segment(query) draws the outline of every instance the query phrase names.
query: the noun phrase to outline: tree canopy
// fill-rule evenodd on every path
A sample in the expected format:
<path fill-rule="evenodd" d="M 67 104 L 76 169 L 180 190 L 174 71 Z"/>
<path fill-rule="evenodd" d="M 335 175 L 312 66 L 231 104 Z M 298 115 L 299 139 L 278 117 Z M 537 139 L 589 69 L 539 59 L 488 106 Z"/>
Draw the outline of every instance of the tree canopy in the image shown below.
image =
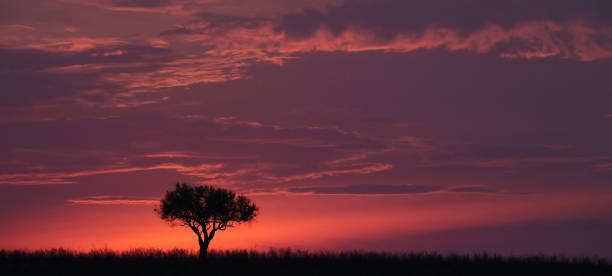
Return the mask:
<path fill-rule="evenodd" d="M 217 231 L 222 231 L 234 226 L 239 223 L 253 220 L 257 214 L 258 208 L 251 200 L 246 197 L 229 190 L 208 185 L 200 186 L 191 186 L 185 183 L 176 183 L 174 190 L 167 191 L 165 197 L 160 200 L 160 205 L 154 210 L 159 214 L 161 218 L 173 224 L 188 227 L 198 236 L 198 240 L 200 247 L 200 257 L 205 257 L 207 252 L 208 246 Z"/>

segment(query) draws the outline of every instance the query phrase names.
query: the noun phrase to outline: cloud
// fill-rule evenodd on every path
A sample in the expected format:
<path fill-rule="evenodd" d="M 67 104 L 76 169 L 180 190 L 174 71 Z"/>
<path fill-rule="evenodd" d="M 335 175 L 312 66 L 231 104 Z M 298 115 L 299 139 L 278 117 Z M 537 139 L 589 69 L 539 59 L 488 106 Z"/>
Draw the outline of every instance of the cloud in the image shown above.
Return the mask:
<path fill-rule="evenodd" d="M 16 185 L 73 184 L 98 176 L 117 174 L 152 174 L 164 171 L 187 177 L 196 181 L 238 186 L 256 183 L 265 187 L 275 186 L 285 183 L 337 177 L 352 177 L 377 173 L 392 169 L 395 165 L 375 156 L 385 149 L 384 143 L 341 128 L 316 126 L 287 128 L 248 120 L 241 120 L 230 115 L 220 121 L 218 117 L 209 117 L 179 116 L 175 118 L 145 117 L 139 119 L 121 116 L 102 120 L 57 120 L 32 124 L 30 128 L 21 128 L 17 125 L 11 125 L 6 129 L 8 134 L 3 137 L 4 145 L 10 145 L 8 158 L 15 161 L 11 168 L 0 173 L 0 184 Z M 109 128 L 121 134 L 109 136 L 105 133 Z M 37 139 L 43 132 L 46 140 Z M 80 131 L 86 126 L 87 131 Z"/>
<path fill-rule="evenodd" d="M 319 9 L 326 6 L 331 3 L 341 2 L 343 0 L 294 0 L 290 1 L 282 0 L 260 0 L 256 1 L 246 0 L 60 0 L 60 1 L 84 5 L 91 5 L 103 9 L 115 11 L 149 13 L 155 13 L 180 16 L 192 16 L 204 13 L 218 13 L 247 16 L 251 16 L 255 15 L 269 17 L 274 17 L 291 12 L 296 12 L 306 7 L 309 8 Z"/>
<path fill-rule="evenodd" d="M 386 53 L 406 53 L 418 50 L 437 49 L 495 55 L 504 58 L 558 58 L 591 61 L 612 57 L 612 21 L 603 16 L 611 8 L 608 2 L 596 1 L 583 5 L 565 3 L 552 5 L 547 1 L 500 3 L 493 4 L 479 0 L 472 4 L 437 1 L 416 4 L 409 1 L 350 1 L 324 9 L 311 9 L 275 17 L 262 17 L 220 12 L 214 9 L 203 12 L 200 7 L 223 6 L 221 1 L 153 0 L 90 0 L 83 3 L 116 10 L 189 13 L 193 15 L 187 22 L 158 31 L 158 35 L 120 36 L 93 36 L 79 25 L 79 37 L 72 32 L 55 33 L 21 24 L 3 25 L 0 29 L 2 48 L 14 50 L 28 50 L 56 54 L 54 59 L 64 61 L 52 67 L 41 67 L 34 74 L 42 72 L 70 78 L 72 74 L 87 74 L 97 82 L 118 87 L 103 102 L 88 101 L 85 93 L 78 98 L 85 104 L 102 104 L 114 107 L 133 107 L 162 102 L 159 98 L 144 95 L 162 91 L 167 88 L 188 86 L 205 83 L 227 82 L 251 77 L 250 71 L 253 64 L 264 63 L 282 65 L 303 55 L 315 52 L 357 52 L 376 51 Z M 89 59 L 77 54 L 89 54 Z"/>
<path fill-rule="evenodd" d="M 37 40 L 17 47 L 23 49 L 29 49 L 61 53 L 66 52 L 81 52 L 98 48 L 112 47 L 125 44 L 125 42 L 113 37 L 86 37 L 75 37 L 55 38 L 49 37 L 45 38 L 41 38 Z"/>
<path fill-rule="evenodd" d="M 288 39 L 284 37 L 277 48 L 271 46 L 272 51 L 283 53 L 291 53 L 317 51 L 329 52 L 334 51 L 359 52 L 364 51 L 409 52 L 422 49 L 442 48 L 451 51 L 470 51 L 483 54 L 488 53 L 497 53 L 500 57 L 509 58 L 540 58 L 549 57 L 572 58 L 587 61 L 612 57 L 612 46 L 605 41 L 612 39 L 612 27 L 591 27 L 581 22 L 561 23 L 550 21 L 532 21 L 520 23 L 510 28 L 506 28 L 493 24 L 486 25 L 470 33 L 464 34 L 459 30 L 451 27 L 429 26 L 419 32 L 398 33 L 393 38 L 386 40 L 379 37 L 373 32 L 355 27 L 351 27 L 336 35 L 324 26 L 317 30 L 310 37 L 298 39 Z M 604 42 L 599 42 L 600 37 L 604 37 Z"/>
<path fill-rule="evenodd" d="M 241 79 L 249 77 L 246 71 L 247 64 L 238 57 L 207 56 L 205 57 L 197 57 L 177 59 L 167 62 L 155 64 L 160 67 L 156 70 L 137 71 L 135 72 L 130 71 L 119 73 L 110 73 L 103 76 L 104 80 L 118 84 L 128 89 L 155 89 L 185 86 L 202 83 L 219 82 L 225 82 L 233 80 Z"/>
<path fill-rule="evenodd" d="M 172 61 L 164 65 L 165 69 L 160 73 L 154 72 L 118 75 L 108 78 L 129 87 L 156 88 L 182 86 L 206 82 L 220 82 L 245 78 L 249 77 L 248 68 L 255 63 L 271 63 L 281 65 L 301 54 L 316 52 L 353 52 L 376 51 L 391 53 L 405 53 L 417 50 L 439 48 L 451 51 L 468 51 L 483 54 L 493 53 L 503 58 L 517 58 L 526 59 L 554 57 L 590 61 L 612 57 L 612 37 L 612 28 L 591 26 L 581 21 L 561 22 L 546 20 L 521 22 L 507 28 L 494 24 L 487 24 L 467 34 L 457 28 L 431 25 L 419 31 L 400 32 L 389 38 L 382 38 L 374 31 L 357 27 L 348 27 L 338 34 L 326 26 L 322 26 L 306 37 L 293 37 L 283 31 L 279 31 L 272 22 L 258 24 L 248 27 L 240 26 L 228 28 L 211 27 L 208 23 L 194 24 L 171 31 L 165 32 L 165 36 L 171 36 L 185 43 L 201 43 L 205 55 Z"/>
<path fill-rule="evenodd" d="M 477 193 L 485 193 L 498 192 L 494 189 L 482 186 L 466 186 L 464 187 L 459 187 L 449 188 L 448 191 L 454 192 L 458 192 Z"/>
<path fill-rule="evenodd" d="M 379 51 L 389 53 L 405 53 L 417 50 L 438 48 L 450 51 L 467 51 L 485 54 L 494 54 L 504 58 L 520 58 L 525 59 L 554 57 L 590 61 L 612 57 L 612 27 L 595 26 L 582 21 L 561 22 L 549 20 L 537 20 L 520 22 L 508 27 L 490 23 L 468 32 L 455 27 L 430 24 L 419 30 L 401 30 L 388 37 L 381 37 L 378 31 L 363 27 L 350 25 L 338 32 L 325 25 L 320 26 L 308 36 L 295 37 L 286 30 L 280 29 L 273 20 L 230 18 L 216 20 L 195 22 L 162 32 L 160 38 L 150 38 L 142 43 L 159 49 L 172 48 L 181 51 L 187 51 L 183 47 L 200 44 L 201 53 L 190 51 L 181 55 L 176 55 L 168 60 L 152 63 L 149 70 L 125 70 L 134 67 L 145 68 L 146 64 L 138 63 L 130 64 L 75 64 L 80 70 L 91 71 L 108 70 L 103 79 L 129 89 L 157 89 L 192 85 L 200 83 L 221 82 L 249 78 L 249 68 L 256 63 L 269 63 L 281 65 L 304 54 L 315 52 L 352 52 Z M 58 52 L 76 52 L 102 48 L 126 46 L 124 42 L 116 38 L 104 38 L 75 37 L 71 38 L 42 38 L 18 47 Z"/>
<path fill-rule="evenodd" d="M 8 24 L 6 25 L 0 25 L 0 30 L 17 31 L 31 31 L 35 30 L 35 28 L 31 26 L 18 24 Z"/>
<path fill-rule="evenodd" d="M 321 186 L 298 188 L 289 188 L 288 191 L 292 193 L 302 193 L 325 194 L 402 194 L 416 194 L 433 192 L 442 190 L 442 187 L 428 186 L 398 185 L 387 185 L 365 184 L 360 184 L 356 185 L 351 185 L 334 187 L 326 186 Z"/>
<path fill-rule="evenodd" d="M 441 146 L 427 153 L 427 158 L 422 160 L 420 166 L 423 167 L 454 167 L 493 168 L 504 168 L 511 169 L 574 164 L 587 164 L 599 161 L 606 158 L 603 156 L 598 156 L 581 154 L 565 151 L 562 149 L 569 149 L 567 146 L 561 147 L 546 145 L 542 146 L 536 145 L 514 144 L 488 145 L 490 144 L 477 144 L 473 145 L 467 145 Z"/>
<path fill-rule="evenodd" d="M 150 158 L 158 158 L 175 159 L 179 159 L 183 158 L 188 159 L 245 159 L 256 158 L 253 156 L 238 156 L 227 154 L 201 154 L 183 151 L 178 151 L 174 152 L 165 152 L 149 154 L 144 155 L 145 157 Z"/>
<path fill-rule="evenodd" d="M 425 152 L 435 150 L 435 147 L 428 141 L 423 137 L 405 136 L 401 136 L 401 137 L 393 139 L 392 142 L 398 144 L 403 145 L 407 145 L 413 149 L 417 151 L 423 151 Z"/>
<path fill-rule="evenodd" d="M 163 48 L 168 48 L 170 44 L 169 43 L 169 42 L 163 40 L 158 38 L 153 38 L 149 40 L 149 42 L 150 46 L 154 48 L 160 48 L 165 49 Z"/>
<path fill-rule="evenodd" d="M 4 179 L 0 179 L 0 184 L 14 185 L 19 186 L 44 185 L 71 184 L 77 184 L 77 182 L 75 181 L 71 181 L 60 179 L 50 179 L 46 178 L 42 179 L 38 179 L 22 180 L 13 178 L 9 178 L 5 180 Z"/>
<path fill-rule="evenodd" d="M 294 146 L 298 147 L 315 148 L 326 148 L 338 146 L 334 144 L 327 141 L 319 141 L 311 139 L 305 138 L 222 138 L 218 141 L 231 142 L 242 143 L 265 144 L 282 144 Z"/>
<path fill-rule="evenodd" d="M 242 168 L 238 167 L 227 169 L 225 164 L 211 164 L 185 165 L 177 163 L 164 163 L 148 167 L 127 167 L 112 169 L 106 169 L 66 172 L 28 173 L 0 174 L 0 184 L 15 185 L 34 185 L 57 184 L 77 184 L 75 178 L 99 175 L 147 171 L 160 170 L 172 170 L 187 176 L 193 176 L 198 178 L 202 181 L 214 181 L 220 183 L 238 183 L 237 180 L 245 176 L 249 176 L 262 183 L 274 183 L 298 181 L 340 175 L 363 174 L 369 174 L 384 171 L 393 168 L 393 164 L 375 163 L 353 164 L 350 168 L 316 171 L 294 174 L 280 171 L 272 172 L 275 166 L 267 165 L 253 165 Z"/>
<path fill-rule="evenodd" d="M 388 185 L 366 184 L 355 184 L 357 185 L 334 186 L 323 186 L 301 187 L 290 188 L 285 191 L 292 193 L 333 194 L 347 194 L 370 195 L 404 194 L 422 194 L 443 191 L 461 193 L 488 193 L 497 192 L 496 190 L 482 186 L 468 186 L 447 188 L 440 186 L 407 185 Z"/>
<path fill-rule="evenodd" d="M 334 148 L 338 149 L 347 148 L 360 148 L 364 150 L 375 149 L 379 149 L 384 146 L 379 142 L 354 132 L 347 131 L 337 127 L 326 127 L 314 126 L 287 128 L 276 125 L 267 125 L 260 122 L 241 120 L 231 116 L 229 117 L 217 117 L 213 118 L 213 122 L 224 127 L 239 129 L 249 129 L 249 132 L 237 136 L 233 135 L 227 137 L 213 138 L 213 140 L 227 142 L 267 145 L 265 144 L 276 144 L 307 148 Z"/>
<path fill-rule="evenodd" d="M 159 69 L 159 65 L 168 62 L 170 53 L 167 49 L 133 45 L 125 45 L 118 47 L 113 46 L 98 48 L 84 49 L 76 51 L 57 52 L 38 49 L 10 49 L 0 48 L 0 58 L 7 62 L 0 65 L 0 75 L 3 79 L 8 93 L 2 93 L 0 105 L 14 106 L 39 104 L 68 103 L 85 106 L 116 107 L 120 105 L 133 106 L 137 104 L 161 102 L 163 98 L 151 93 L 139 93 L 138 89 L 131 90 L 121 83 L 109 80 L 114 78 L 107 76 L 119 76 L 126 72 L 133 74 L 138 72 L 142 74 Z"/>
<path fill-rule="evenodd" d="M 592 24 L 580 19 L 562 21 L 549 19 L 532 19 L 515 22 L 506 26 L 492 21 L 467 29 L 450 24 L 437 24 L 430 20 L 418 28 L 397 28 L 386 34 L 375 27 L 369 27 L 368 22 L 347 23 L 338 28 L 332 22 L 317 24 L 313 29 L 298 35 L 290 28 L 283 27 L 283 20 L 207 15 L 206 20 L 192 22 L 161 32 L 159 37 L 133 38 L 75 36 L 65 37 L 54 37 L 42 34 L 28 36 L 16 35 L 13 27 L 0 32 L 0 37 L 6 38 L 3 46 L 14 49 L 27 49 L 61 54 L 70 53 L 86 53 L 101 59 L 94 62 L 87 60 L 77 61 L 52 68 L 45 68 L 45 72 L 96 74 L 100 80 L 121 87 L 123 91 L 122 96 L 114 99 L 116 106 L 127 107 L 159 102 L 152 99 L 141 100 L 132 98 L 136 94 L 152 93 L 165 88 L 187 86 L 204 83 L 226 82 L 250 77 L 250 68 L 257 63 L 283 64 L 302 55 L 314 52 L 356 52 L 377 51 L 385 53 L 402 53 L 430 49 L 444 49 L 448 51 L 467 51 L 482 54 L 493 54 L 503 58 L 514 58 L 527 59 L 552 57 L 590 61 L 612 57 L 612 26 Z M 141 53 L 136 48 L 145 46 L 167 52 L 140 59 L 133 59 Z M 121 5 L 132 7 L 137 4 L 151 8 L 161 7 L 170 2 L 129 1 Z M 132 54 L 131 48 L 136 49 L 136 54 Z"/>
<path fill-rule="evenodd" d="M 582 19 L 600 25 L 611 25 L 612 21 L 608 15 L 612 10 L 612 4 L 605 0 L 590 0 L 579 2 L 566 1 L 562 2 L 551 0 L 527 0 L 495 2 L 484 0 L 458 1 L 448 0 L 416 1 L 387 0 L 350 0 L 338 5 L 331 5 L 325 10 L 308 9 L 301 12 L 285 15 L 277 25 L 277 30 L 285 32 L 292 36 L 299 37 L 306 37 L 311 36 L 322 27 L 328 28 L 335 34 L 339 34 L 351 28 L 368 29 L 388 38 L 403 32 L 419 32 L 433 25 L 460 30 L 465 33 L 472 32 L 488 24 L 494 24 L 506 28 L 513 26 L 520 22 L 543 20 L 549 20 L 562 22 Z"/>
<path fill-rule="evenodd" d="M 100 35 L 92 33 L 75 26 L 55 25 L 57 22 L 47 21 L 41 21 L 40 25 L 35 25 L 36 27 L 25 25 L 0 25 L 0 49 L 25 50 L 36 50 L 60 54 L 69 53 L 77 53 L 100 48 L 108 48 L 128 44 L 125 40 L 121 39 L 117 36 L 109 35 Z"/>
<path fill-rule="evenodd" d="M 129 167 L 110 169 L 112 168 L 104 169 L 66 172 L 29 173 L 0 174 L 0 184 L 17 185 L 33 185 L 56 184 L 73 184 L 77 182 L 66 180 L 87 176 L 110 174 L 125 173 L 144 171 L 159 170 L 174 170 L 183 174 L 205 178 L 215 178 L 221 175 L 227 175 L 217 171 L 223 167 L 223 164 L 202 164 L 195 166 L 186 166 L 174 163 L 164 163 L 148 167 Z"/>
<path fill-rule="evenodd" d="M 596 168 L 600 170 L 608 171 L 612 171 L 612 163 L 600 163 L 602 164 L 598 164 L 592 165 Z"/>
<path fill-rule="evenodd" d="M 104 52 L 100 54 L 96 53 L 90 54 L 95 57 L 96 56 L 100 55 L 101 56 L 107 57 L 112 56 L 117 56 L 122 55 L 127 53 L 127 51 L 120 49 L 116 49 L 118 50 Z"/>
<path fill-rule="evenodd" d="M 384 171 L 392 169 L 394 166 L 393 164 L 385 163 L 364 163 L 360 164 L 354 164 L 353 168 L 326 170 L 297 174 L 281 176 L 271 175 L 265 176 L 264 179 L 272 183 L 277 182 L 287 182 L 318 179 L 325 177 L 335 176 L 339 175 L 370 174 Z"/>
<path fill-rule="evenodd" d="M 167 6 L 173 1 L 169 0 L 112 0 L 108 1 L 105 1 L 112 5 L 118 7 L 141 7 L 145 8 L 160 7 Z"/>
<path fill-rule="evenodd" d="M 588 5 L 580 2 L 563 2 L 546 0 L 534 1 L 516 1 L 494 2 L 483 0 L 457 2 L 438 0 L 424 2 L 380 0 L 376 1 L 347 1 L 340 5 L 330 6 L 325 11 L 311 10 L 286 15 L 275 24 L 274 30 L 285 35 L 287 41 L 301 41 L 300 46 L 294 45 L 293 49 L 310 49 L 314 51 L 357 51 L 378 50 L 390 52 L 407 52 L 419 49 L 444 48 L 451 51 L 461 50 L 482 53 L 493 53 L 506 58 L 540 58 L 553 56 L 588 61 L 610 57 L 612 53 L 612 21 L 608 15 L 612 10 L 612 3 L 602 0 L 588 1 Z"/>
<path fill-rule="evenodd" d="M 562 164 L 583 163 L 587 163 L 602 159 L 604 157 L 534 157 L 530 158 L 505 158 L 499 159 L 479 160 L 463 162 L 459 162 L 459 164 L 481 168 L 524 168 L 528 167 L 549 165 Z"/>
<path fill-rule="evenodd" d="M 346 166 L 355 162 L 358 162 L 367 158 L 368 157 L 367 153 L 360 153 L 356 154 L 351 154 L 345 157 L 343 157 L 325 162 L 324 165 L 330 167 L 341 167 Z"/>
<path fill-rule="evenodd" d="M 88 197 L 84 199 L 70 199 L 66 201 L 73 204 L 86 205 L 152 205 L 159 204 L 159 199 L 155 199 L 151 198 L 143 199 L 130 198 L 122 196 L 91 196 L 93 197 Z"/>
<path fill-rule="evenodd" d="M 215 0 L 61 0 L 61 1 L 70 3 L 91 5 L 100 8 L 115 11 L 136 12 L 159 13 L 181 15 L 187 15 L 193 12 L 188 6 L 191 4 L 199 2 L 203 3 L 216 2 Z"/>
<path fill-rule="evenodd" d="M 69 27 L 65 27 L 64 30 L 71 33 L 74 33 L 79 31 L 79 28 L 72 26 L 67 26 Z"/>

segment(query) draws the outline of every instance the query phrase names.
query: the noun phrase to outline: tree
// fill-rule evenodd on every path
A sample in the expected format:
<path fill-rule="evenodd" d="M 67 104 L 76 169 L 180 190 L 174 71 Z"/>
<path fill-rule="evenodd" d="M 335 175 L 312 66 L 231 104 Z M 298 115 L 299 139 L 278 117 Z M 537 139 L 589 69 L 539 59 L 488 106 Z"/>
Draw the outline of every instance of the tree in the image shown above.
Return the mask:
<path fill-rule="evenodd" d="M 177 183 L 174 189 L 167 191 L 165 197 L 160 200 L 160 204 L 155 210 L 161 218 L 173 224 L 188 227 L 197 235 L 200 248 L 200 258 L 205 258 L 207 255 L 208 247 L 216 232 L 225 230 L 239 223 L 251 221 L 257 216 L 258 208 L 251 200 L 244 196 L 237 196 L 235 192 L 222 188 L 217 188 L 213 186 L 191 186 L 185 183 Z"/>

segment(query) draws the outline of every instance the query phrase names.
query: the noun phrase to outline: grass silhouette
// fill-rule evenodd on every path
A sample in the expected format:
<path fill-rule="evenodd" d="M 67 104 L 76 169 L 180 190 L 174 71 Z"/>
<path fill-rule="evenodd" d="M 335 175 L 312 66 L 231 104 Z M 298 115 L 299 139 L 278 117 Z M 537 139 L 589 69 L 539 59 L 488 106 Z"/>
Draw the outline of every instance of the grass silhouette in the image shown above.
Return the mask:
<path fill-rule="evenodd" d="M 60 248 L 34 251 L 12 250 L 0 250 L 0 275 L 612 275 L 612 265 L 604 259 L 592 258 L 570 258 L 551 256 L 537 256 L 505 257 L 487 254 L 463 255 L 444 255 L 433 253 L 415 253 L 397 254 L 355 251 L 343 252 L 322 252 L 312 253 L 305 251 L 285 249 L 272 249 L 266 252 L 242 250 L 210 251 L 209 256 L 203 260 L 198 259 L 197 252 L 180 249 L 167 250 L 149 249 L 135 249 L 121 252 L 105 249 L 93 250 L 89 252 L 79 252 Z"/>

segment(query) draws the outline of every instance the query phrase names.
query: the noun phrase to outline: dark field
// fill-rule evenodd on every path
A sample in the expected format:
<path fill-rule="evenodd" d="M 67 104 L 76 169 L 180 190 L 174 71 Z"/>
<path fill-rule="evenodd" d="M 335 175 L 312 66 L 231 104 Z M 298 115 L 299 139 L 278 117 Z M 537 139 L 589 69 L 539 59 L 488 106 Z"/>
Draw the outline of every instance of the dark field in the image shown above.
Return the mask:
<path fill-rule="evenodd" d="M 267 252 L 247 251 L 212 251 L 207 259 L 199 261 L 194 253 L 179 249 L 167 251 L 151 249 L 142 249 L 120 252 L 105 250 L 95 250 L 88 253 L 82 253 L 61 249 L 36 251 L 0 251 L 0 275 L 612 275 L 612 265 L 606 260 L 591 258 L 569 258 L 541 256 L 503 257 L 485 254 L 471 255 L 443 255 L 428 253 L 393 254 L 360 252 L 332 252 L 310 253 L 303 251 L 279 250 L 271 250 Z"/>

